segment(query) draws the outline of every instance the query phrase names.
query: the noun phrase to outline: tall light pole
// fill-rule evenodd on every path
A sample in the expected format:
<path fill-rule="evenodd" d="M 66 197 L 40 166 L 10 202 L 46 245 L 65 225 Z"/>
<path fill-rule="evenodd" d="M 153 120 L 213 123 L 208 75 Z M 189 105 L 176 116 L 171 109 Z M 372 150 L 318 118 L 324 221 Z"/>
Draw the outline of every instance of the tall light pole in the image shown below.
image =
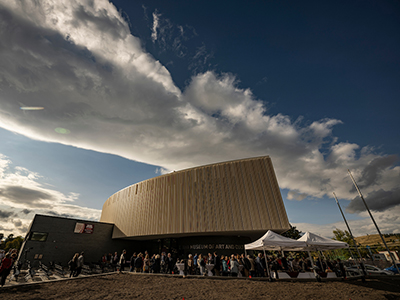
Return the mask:
<path fill-rule="evenodd" d="M 360 197 L 362 200 L 373 222 L 383 242 L 388 253 L 391 258 L 394 265 L 397 270 L 398 274 L 400 274 L 400 272 L 398 266 L 397 266 L 395 261 L 380 231 L 378 226 L 373 217 L 368 207 L 360 190 L 349 169 L 348 168 L 348 172 L 352 180 L 354 185 L 358 192 Z"/>
<path fill-rule="evenodd" d="M 366 272 L 364 266 L 363 262 L 362 264 L 362 259 L 361 254 L 358 247 L 353 235 L 350 228 L 348 223 L 343 212 L 339 203 L 336 195 L 334 191 L 333 194 L 335 198 L 337 204 L 341 213 L 345 223 L 348 229 L 348 233 L 349 232 L 355 246 L 359 257 L 361 269 L 362 269 L 364 276 L 366 276 Z"/>

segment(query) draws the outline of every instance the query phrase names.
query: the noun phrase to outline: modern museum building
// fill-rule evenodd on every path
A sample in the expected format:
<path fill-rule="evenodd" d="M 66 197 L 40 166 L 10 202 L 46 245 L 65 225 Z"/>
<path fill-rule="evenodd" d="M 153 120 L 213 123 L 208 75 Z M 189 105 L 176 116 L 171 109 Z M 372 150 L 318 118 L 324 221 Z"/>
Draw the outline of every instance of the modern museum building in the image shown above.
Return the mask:
<path fill-rule="evenodd" d="M 133 252 L 147 251 L 151 253 L 171 252 L 176 257 L 186 257 L 190 253 L 207 253 L 216 251 L 221 254 L 244 253 L 244 244 L 255 241 L 269 229 L 279 233 L 287 231 L 290 227 L 278 184 L 270 157 L 265 156 L 217 163 L 174 172 L 137 183 L 120 190 L 107 199 L 103 206 L 100 222 L 41 215 L 35 215 L 25 239 L 20 254 L 20 259 L 37 260 L 47 263 L 51 261 L 65 265 L 74 253 L 84 251 L 86 262 L 98 262 L 104 254 L 118 252 L 126 249 L 129 257 Z"/>

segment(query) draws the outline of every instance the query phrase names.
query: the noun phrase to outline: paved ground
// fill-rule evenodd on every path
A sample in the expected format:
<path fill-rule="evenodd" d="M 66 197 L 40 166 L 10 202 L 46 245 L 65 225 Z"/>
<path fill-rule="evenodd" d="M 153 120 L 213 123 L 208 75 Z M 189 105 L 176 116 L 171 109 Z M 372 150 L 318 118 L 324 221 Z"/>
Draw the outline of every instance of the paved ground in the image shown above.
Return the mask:
<path fill-rule="evenodd" d="M 400 299 L 400 276 L 381 277 L 369 278 L 364 284 L 361 280 L 327 281 L 319 283 L 315 281 L 280 281 L 272 282 L 247 279 L 227 279 L 222 280 L 217 278 L 197 277 L 161 276 L 127 273 L 123 274 L 114 274 L 92 277 L 83 277 L 70 280 L 65 280 L 35 284 L 11 286 L 0 289 L 0 299 L 110 299 L 198 299 L 297 299 L 343 299 L 347 300 L 364 299 Z"/>

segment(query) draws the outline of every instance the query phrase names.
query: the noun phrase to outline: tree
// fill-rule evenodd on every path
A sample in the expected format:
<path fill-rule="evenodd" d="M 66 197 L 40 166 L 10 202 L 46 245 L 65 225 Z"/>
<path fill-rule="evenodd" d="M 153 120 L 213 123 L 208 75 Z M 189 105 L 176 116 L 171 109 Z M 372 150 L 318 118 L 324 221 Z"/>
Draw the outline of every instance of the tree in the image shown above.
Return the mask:
<path fill-rule="evenodd" d="M 17 236 L 17 237 L 12 239 L 5 243 L 5 247 L 4 249 L 6 252 L 11 249 L 15 249 L 19 250 L 20 249 L 23 242 L 23 238 L 21 236 Z"/>
<path fill-rule="evenodd" d="M 350 234 L 347 230 L 343 231 L 337 228 L 335 229 L 337 230 L 333 230 L 334 238 L 332 239 L 345 242 L 350 246 L 354 246 L 354 243 L 352 238 Z"/>
<path fill-rule="evenodd" d="M 343 231 L 337 228 L 335 229 L 337 230 L 333 230 L 333 233 L 335 237 L 333 239 L 340 241 L 346 242 L 351 248 L 353 255 L 357 256 L 358 254 L 356 250 L 355 245 L 350 233 L 347 230 Z M 369 252 L 367 248 L 359 243 L 357 245 L 359 250 L 362 257 L 367 257 L 369 256 Z"/>
<path fill-rule="evenodd" d="M 23 240 L 24 239 L 20 236 L 18 236 L 14 238 L 14 236 L 15 235 L 11 234 L 0 244 L 0 249 L 4 249 L 6 252 L 10 249 L 15 249 L 19 250 L 21 247 Z"/>
<path fill-rule="evenodd" d="M 297 226 L 292 226 L 290 223 L 290 229 L 282 234 L 281 234 L 282 236 L 298 240 L 301 236 L 301 231 L 297 230 L 296 227 Z"/>

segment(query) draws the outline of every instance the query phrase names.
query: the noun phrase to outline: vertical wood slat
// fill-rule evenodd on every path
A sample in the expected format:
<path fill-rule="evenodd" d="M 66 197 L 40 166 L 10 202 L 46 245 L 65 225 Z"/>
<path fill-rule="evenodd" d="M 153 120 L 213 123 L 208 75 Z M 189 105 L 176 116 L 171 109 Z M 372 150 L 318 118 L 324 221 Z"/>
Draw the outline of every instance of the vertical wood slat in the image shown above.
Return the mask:
<path fill-rule="evenodd" d="M 140 236 L 170 234 L 187 234 L 201 232 L 214 232 L 263 230 L 274 229 L 288 229 L 289 225 L 287 216 L 271 161 L 269 157 L 256 158 L 232 161 L 194 168 L 164 175 L 135 184 L 120 191 L 111 196 L 104 204 L 102 213 L 101 221 L 114 223 L 126 236 Z"/>

